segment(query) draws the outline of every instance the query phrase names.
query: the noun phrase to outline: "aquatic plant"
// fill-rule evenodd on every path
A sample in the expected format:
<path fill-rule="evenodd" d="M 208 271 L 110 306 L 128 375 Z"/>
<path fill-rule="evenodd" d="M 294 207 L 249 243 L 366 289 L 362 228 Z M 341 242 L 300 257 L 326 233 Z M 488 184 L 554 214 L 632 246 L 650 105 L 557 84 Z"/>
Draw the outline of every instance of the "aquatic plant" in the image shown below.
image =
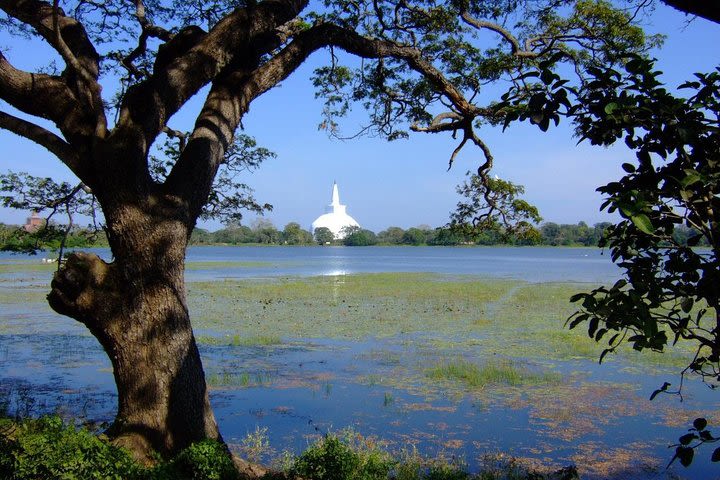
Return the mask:
<path fill-rule="evenodd" d="M 427 375 L 431 378 L 439 380 L 449 380 L 458 381 L 470 388 L 480 388 L 490 385 L 506 385 L 515 386 L 532 384 L 555 383 L 559 380 L 559 375 L 548 373 L 537 373 L 530 371 L 526 368 L 520 368 L 510 360 L 502 359 L 495 362 L 488 362 L 481 366 L 461 358 L 446 360 L 439 363 L 427 371 Z"/>
<path fill-rule="evenodd" d="M 247 434 L 241 441 L 238 447 L 240 454 L 249 461 L 255 463 L 260 463 L 262 459 L 272 454 L 273 450 L 270 445 L 267 427 L 260 427 L 256 425 L 255 430 Z"/>

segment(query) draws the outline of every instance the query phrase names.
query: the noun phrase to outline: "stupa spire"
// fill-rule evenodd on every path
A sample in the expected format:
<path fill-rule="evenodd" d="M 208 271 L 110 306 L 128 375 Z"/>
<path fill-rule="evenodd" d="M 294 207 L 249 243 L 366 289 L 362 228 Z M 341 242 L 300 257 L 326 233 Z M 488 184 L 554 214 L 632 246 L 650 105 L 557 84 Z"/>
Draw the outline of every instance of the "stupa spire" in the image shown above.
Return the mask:
<path fill-rule="evenodd" d="M 331 205 L 335 207 L 336 206 L 340 206 L 339 193 L 338 187 L 336 182 L 334 180 L 333 186 L 331 202 Z"/>

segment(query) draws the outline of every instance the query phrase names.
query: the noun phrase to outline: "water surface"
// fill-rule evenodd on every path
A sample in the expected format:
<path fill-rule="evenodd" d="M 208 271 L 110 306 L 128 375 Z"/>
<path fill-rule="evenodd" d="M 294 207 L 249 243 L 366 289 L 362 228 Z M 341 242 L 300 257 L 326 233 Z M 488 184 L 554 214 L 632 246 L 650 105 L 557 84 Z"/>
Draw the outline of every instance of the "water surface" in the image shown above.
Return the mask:
<path fill-rule="evenodd" d="M 701 450 L 691 470 L 676 466 L 666 473 L 664 466 L 670 457 L 667 445 L 683 433 L 696 414 L 718 410 L 717 396 L 697 382 L 688 382 L 682 404 L 677 397 L 661 396 L 651 403 L 646 399 L 665 380 L 676 382 L 677 368 L 635 363 L 624 357 L 599 366 L 593 356 L 531 355 L 522 331 L 522 319 L 512 318 L 520 325 L 516 341 L 495 346 L 483 333 L 416 331 L 358 338 L 309 338 L 284 335 L 276 345 L 244 345 L 201 343 L 200 347 L 211 392 L 211 400 L 225 439 L 236 448 L 254 428 L 266 428 L 276 453 L 285 449 L 298 453 L 321 434 L 349 427 L 396 450 L 415 448 L 424 454 L 462 458 L 473 471 L 481 467 L 486 454 L 507 453 L 532 464 L 560 466 L 577 463 L 586 478 L 718 478 L 717 469 L 706 460 L 710 452 Z M 244 281 L 317 276 L 342 275 L 385 272 L 426 272 L 444 275 L 447 281 L 473 276 L 518 281 L 518 286 L 486 306 L 483 316 L 504 315 L 510 320 L 515 310 L 530 314 L 513 303 L 524 282 L 544 285 L 549 282 L 610 283 L 619 277 L 619 271 L 599 249 L 576 248 L 318 247 L 192 247 L 187 254 L 189 290 L 212 281 L 242 287 Z M 110 363 L 93 337 L 78 323 L 53 313 L 44 301 L 53 268 L 40 266 L 40 257 L 23 257 L 0 254 L 0 292 L 6 300 L 0 309 L 0 396 L 10 409 L 35 414 L 54 411 L 104 422 L 112 421 L 116 398 Z M 448 359 L 460 358 L 479 363 L 507 360 L 529 370 L 558 375 L 562 382 L 513 388 L 500 385 L 481 390 L 428 380 L 427 367 Z M 260 323 L 264 305 L 236 306 L 229 297 L 211 301 L 227 303 L 228 317 L 254 314 Z M 239 332 L 226 322 L 222 328 L 198 333 L 223 339 Z M 311 316 L 316 306 L 300 304 L 289 307 L 272 305 L 277 314 L 293 312 L 306 308 Z M 464 322 L 480 316 L 478 312 L 458 312 L 455 304 L 448 303 L 448 311 Z M 191 299 L 192 314 L 201 317 L 204 298 Z M 338 316 L 356 306 L 343 304 L 338 297 Z M 109 251 L 100 249 L 97 253 L 109 260 Z"/>

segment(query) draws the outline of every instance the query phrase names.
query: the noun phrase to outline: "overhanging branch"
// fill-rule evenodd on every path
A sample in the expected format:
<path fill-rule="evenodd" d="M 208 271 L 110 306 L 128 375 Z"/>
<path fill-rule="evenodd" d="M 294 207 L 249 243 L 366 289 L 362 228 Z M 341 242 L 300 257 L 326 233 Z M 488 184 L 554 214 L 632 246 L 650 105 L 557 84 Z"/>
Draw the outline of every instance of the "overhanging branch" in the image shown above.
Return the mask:
<path fill-rule="evenodd" d="M 4 112 L 0 111 L 0 127 L 30 140 L 44 147 L 56 156 L 71 169 L 80 178 L 80 167 L 77 155 L 72 147 L 60 137 L 53 133 L 35 124 Z"/>
<path fill-rule="evenodd" d="M 707 0 L 662 0 L 662 2 L 674 8 L 687 14 L 699 16 L 715 23 L 720 23 L 720 5 L 717 1 Z"/>
<path fill-rule="evenodd" d="M 519 40 L 509 31 L 496 23 L 474 18 L 467 12 L 462 12 L 461 15 L 462 20 L 469 25 L 477 29 L 485 29 L 493 31 L 500 35 L 510 44 L 512 53 L 515 56 L 521 58 L 535 58 L 537 57 L 542 53 L 533 51 L 532 52 L 530 44 L 526 44 L 524 48 L 521 46 Z"/>

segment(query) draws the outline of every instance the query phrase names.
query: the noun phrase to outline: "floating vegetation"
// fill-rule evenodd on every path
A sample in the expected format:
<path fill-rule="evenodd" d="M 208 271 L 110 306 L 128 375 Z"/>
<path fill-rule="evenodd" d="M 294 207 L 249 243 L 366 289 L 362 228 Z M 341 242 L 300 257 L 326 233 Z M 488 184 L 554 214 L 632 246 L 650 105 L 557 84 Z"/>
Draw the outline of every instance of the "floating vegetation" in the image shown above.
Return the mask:
<path fill-rule="evenodd" d="M 267 386 L 271 383 L 272 378 L 270 374 L 266 372 L 260 372 L 252 374 L 245 372 L 235 372 L 223 371 L 221 372 L 212 372 L 206 375 L 206 382 L 208 386 L 215 388 L 242 387 L 250 387 Z"/>
<path fill-rule="evenodd" d="M 437 380 L 449 380 L 459 382 L 472 389 L 485 387 L 491 385 L 505 385 L 514 386 L 529 385 L 550 384 L 559 382 L 561 378 L 560 374 L 546 372 L 538 373 L 530 371 L 527 367 L 521 368 L 509 360 L 500 360 L 496 362 L 488 362 L 481 366 L 463 359 L 460 358 L 448 361 L 443 361 L 427 371 L 428 377 Z"/>
<path fill-rule="evenodd" d="M 266 280 L 232 280 L 205 282 L 194 282 L 189 285 L 189 304 L 195 328 L 252 332 L 256 335 L 278 335 L 284 338 L 337 338 L 360 339 L 368 337 L 386 337 L 413 332 L 451 332 L 455 335 L 476 330 L 477 312 L 484 310 L 485 306 L 501 299 L 518 282 L 507 280 L 481 280 L 474 277 L 453 277 L 456 281 L 448 281 L 445 276 L 429 274 L 382 273 L 304 278 L 289 278 Z"/>
<path fill-rule="evenodd" d="M 278 336 L 269 335 L 249 336 L 244 336 L 235 334 L 237 335 L 214 336 L 208 335 L 199 335 L 196 339 L 199 344 L 219 346 L 270 346 L 279 345 L 283 343 L 282 339 Z"/>

